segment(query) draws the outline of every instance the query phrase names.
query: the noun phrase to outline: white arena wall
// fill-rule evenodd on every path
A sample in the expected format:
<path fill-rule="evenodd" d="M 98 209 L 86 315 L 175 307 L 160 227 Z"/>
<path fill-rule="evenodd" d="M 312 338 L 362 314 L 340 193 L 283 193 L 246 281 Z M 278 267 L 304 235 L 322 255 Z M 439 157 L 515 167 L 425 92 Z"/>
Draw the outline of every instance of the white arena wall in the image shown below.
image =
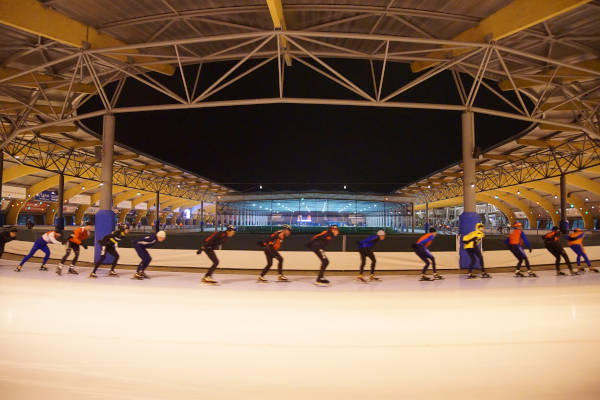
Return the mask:
<path fill-rule="evenodd" d="M 196 250 L 151 249 L 149 251 L 153 259 L 151 266 L 170 267 L 210 267 L 210 262 L 204 254 L 196 255 Z M 217 252 L 220 262 L 219 268 L 226 268 L 243 270 L 262 269 L 265 264 L 265 257 L 263 251 L 222 250 Z M 412 252 L 376 252 L 378 270 L 419 270 L 424 263 Z M 318 270 L 320 264 L 317 258 L 312 252 L 308 251 L 281 251 L 284 261 L 284 268 L 288 270 Z M 356 271 L 360 263 L 358 252 L 327 252 L 330 263 L 328 270 Z M 484 251 L 484 259 L 487 267 L 507 267 L 516 265 L 516 260 L 509 250 L 500 251 Z M 445 269 L 458 269 L 458 255 L 455 251 L 434 252 L 438 267 Z M 532 265 L 554 264 L 554 258 L 546 249 L 534 249 L 532 253 L 527 254 Z M 28 254 L 33 242 L 15 240 L 6 244 L 5 252 L 21 255 Z M 136 265 L 140 262 L 137 254 L 133 248 L 119 248 L 120 259 L 118 265 Z M 64 254 L 65 247 L 61 245 L 49 245 L 52 259 L 60 259 Z M 93 262 L 93 246 L 86 249 L 81 248 L 80 260 L 86 262 Z M 600 246 L 585 247 L 590 260 L 600 260 Z M 575 255 L 570 249 L 566 248 L 567 253 L 572 261 L 575 261 Z M 36 256 L 43 256 L 43 252 L 38 252 Z M 371 261 L 367 260 L 367 272 Z M 276 259 L 272 268 L 276 270 Z"/>

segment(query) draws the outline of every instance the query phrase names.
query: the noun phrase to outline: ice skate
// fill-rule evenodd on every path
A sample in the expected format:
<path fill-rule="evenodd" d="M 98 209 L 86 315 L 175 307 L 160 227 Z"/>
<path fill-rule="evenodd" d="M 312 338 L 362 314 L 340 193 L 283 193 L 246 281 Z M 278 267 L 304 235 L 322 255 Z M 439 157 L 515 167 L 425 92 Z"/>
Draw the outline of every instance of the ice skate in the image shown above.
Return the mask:
<path fill-rule="evenodd" d="M 434 273 L 433 277 L 435 281 L 436 280 L 441 280 L 445 279 L 444 276 L 443 276 L 438 273 Z"/>
<path fill-rule="evenodd" d="M 573 276 L 579 275 L 579 272 L 578 271 L 570 270 L 570 275 Z"/>
<path fill-rule="evenodd" d="M 518 277 L 523 277 L 525 276 L 520 270 L 516 270 L 518 271 L 515 271 L 515 275 L 513 276 Z"/>
<path fill-rule="evenodd" d="M 16 267 L 14 271 L 17 272 L 21 272 L 22 266 L 20 265 Z"/>
<path fill-rule="evenodd" d="M 58 264 L 56 269 L 56 273 L 59 275 L 63 275 L 62 274 L 63 265 L 62 264 Z"/>
<path fill-rule="evenodd" d="M 481 278 L 491 278 L 491 277 L 487 272 L 483 272 L 482 271 Z"/>
<path fill-rule="evenodd" d="M 423 274 L 422 274 L 419 280 L 422 281 L 432 281 L 432 279 L 427 276 Z"/>
<path fill-rule="evenodd" d="M 119 276 L 115 271 L 111 269 L 108 274 L 109 277 L 117 277 Z"/>
<path fill-rule="evenodd" d="M 356 282 L 361 283 L 368 283 L 368 281 L 361 275 L 359 275 L 355 280 Z"/>
<path fill-rule="evenodd" d="M 557 270 L 556 275 L 559 276 L 564 276 L 567 274 L 559 270 Z"/>
<path fill-rule="evenodd" d="M 268 283 L 269 281 L 265 278 L 263 276 L 259 276 L 257 279 L 257 282 L 260 283 Z"/>
<path fill-rule="evenodd" d="M 324 278 L 319 278 L 315 281 L 314 285 L 319 286 L 329 286 L 330 282 L 330 281 Z"/>
<path fill-rule="evenodd" d="M 75 270 L 73 266 L 70 266 L 68 270 L 68 273 L 71 274 L 78 275 L 79 273 Z"/>
<path fill-rule="evenodd" d="M 600 272 L 600 270 L 598 270 L 598 269 L 594 267 L 590 267 L 589 270 L 593 272 L 597 272 L 596 273 Z"/>
<path fill-rule="evenodd" d="M 136 272 L 133 276 L 133 279 L 141 280 L 145 279 L 144 278 L 141 274 L 140 272 Z"/>
<path fill-rule="evenodd" d="M 219 283 L 210 276 L 206 276 L 202 278 L 202 283 L 211 284 L 215 285 Z"/>
<path fill-rule="evenodd" d="M 532 271 L 528 271 L 528 277 L 538 277 L 536 273 Z"/>
<path fill-rule="evenodd" d="M 579 267 L 577 272 L 580 274 L 586 273 L 585 272 L 585 268 L 583 267 Z"/>
<path fill-rule="evenodd" d="M 95 272 L 91 272 L 89 276 L 89 278 L 95 278 L 93 279 L 97 278 L 97 274 Z"/>
<path fill-rule="evenodd" d="M 151 277 L 146 274 L 144 270 L 143 270 L 139 272 L 141 276 L 145 279 L 151 279 Z"/>
<path fill-rule="evenodd" d="M 470 273 L 467 275 L 467 279 L 473 279 L 477 278 L 477 275 L 473 274 L 474 273 Z"/>
<path fill-rule="evenodd" d="M 372 273 L 369 277 L 369 281 L 381 281 L 381 279 L 377 277 L 373 274 Z"/>
<path fill-rule="evenodd" d="M 280 282 L 290 282 L 288 278 L 284 275 L 282 274 L 280 275 L 279 275 L 277 280 Z"/>
<path fill-rule="evenodd" d="M 48 269 L 45 265 L 41 265 L 39 269 L 41 271 L 48 271 Z"/>

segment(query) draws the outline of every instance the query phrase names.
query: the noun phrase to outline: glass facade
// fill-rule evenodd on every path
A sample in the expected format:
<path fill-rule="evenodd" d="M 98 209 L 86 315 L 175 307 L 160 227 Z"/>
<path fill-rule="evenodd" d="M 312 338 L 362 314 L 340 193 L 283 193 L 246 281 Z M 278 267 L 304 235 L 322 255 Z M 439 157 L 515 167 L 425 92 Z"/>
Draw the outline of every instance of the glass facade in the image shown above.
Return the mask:
<path fill-rule="evenodd" d="M 355 199 L 350 195 L 345 198 L 312 197 L 308 195 L 299 195 L 295 198 L 256 198 L 249 200 L 233 201 L 229 199 L 219 202 L 218 213 L 225 223 L 230 223 L 241 226 L 267 226 L 287 224 L 294 226 L 328 226 L 334 224 L 344 227 L 384 227 L 399 231 L 407 231 L 411 229 L 412 211 L 412 202 L 386 201 L 383 195 L 380 200 Z"/>

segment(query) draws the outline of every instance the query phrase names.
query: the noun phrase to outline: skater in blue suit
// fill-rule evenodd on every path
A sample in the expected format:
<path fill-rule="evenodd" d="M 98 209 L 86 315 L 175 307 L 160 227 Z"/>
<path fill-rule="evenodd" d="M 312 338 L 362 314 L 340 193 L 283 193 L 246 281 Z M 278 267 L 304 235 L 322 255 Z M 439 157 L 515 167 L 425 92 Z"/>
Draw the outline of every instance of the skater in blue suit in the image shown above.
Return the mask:
<path fill-rule="evenodd" d="M 379 230 L 376 234 L 369 237 L 361 241 L 357 242 L 359 246 L 359 251 L 361 259 L 360 270 L 359 276 L 356 279 L 358 282 L 367 283 L 367 281 L 363 276 L 364 269 L 366 262 L 367 257 L 371 260 L 370 273 L 369 281 L 380 281 L 381 279 L 375 276 L 375 270 L 376 260 L 375 256 L 373 252 L 375 245 L 380 241 L 385 239 L 386 235 L 384 230 Z"/>
<path fill-rule="evenodd" d="M 166 232 L 161 230 L 156 233 L 152 233 L 148 235 L 134 241 L 134 248 L 141 259 L 136 272 L 133 277 L 136 279 L 149 279 L 149 275 L 146 275 L 145 271 L 152 259 L 147 249 L 156 245 L 156 243 L 164 241 L 166 238 Z"/>
<path fill-rule="evenodd" d="M 58 240 L 62 235 L 62 231 L 49 231 L 45 233 L 39 238 L 35 241 L 29 253 L 24 257 L 15 270 L 16 272 L 20 272 L 25 262 L 29 260 L 38 250 L 40 250 L 45 253 L 44 258 L 42 264 L 40 268 L 41 271 L 48 271 L 46 264 L 50 256 L 50 250 L 48 246 L 49 243 L 56 244 L 63 244 Z"/>

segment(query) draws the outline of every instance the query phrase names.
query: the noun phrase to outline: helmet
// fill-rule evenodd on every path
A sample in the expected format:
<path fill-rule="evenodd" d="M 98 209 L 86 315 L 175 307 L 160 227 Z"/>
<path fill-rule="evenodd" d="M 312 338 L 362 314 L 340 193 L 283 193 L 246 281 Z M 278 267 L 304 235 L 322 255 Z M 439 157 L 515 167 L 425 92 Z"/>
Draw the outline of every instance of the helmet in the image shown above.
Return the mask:
<path fill-rule="evenodd" d="M 553 226 L 552 229 L 554 231 L 556 231 L 560 229 L 556 226 Z"/>
<path fill-rule="evenodd" d="M 519 222 L 517 222 L 512 225 L 514 229 L 515 228 L 521 228 L 522 226 L 523 225 Z"/>
<path fill-rule="evenodd" d="M 165 231 L 161 230 L 156 233 L 157 238 L 166 238 L 166 236 L 167 236 Z"/>
<path fill-rule="evenodd" d="M 378 230 L 376 234 L 379 236 L 385 236 L 386 234 L 387 233 L 383 230 Z"/>
<path fill-rule="evenodd" d="M 118 226 L 118 230 L 121 231 L 129 230 L 129 228 L 130 228 L 128 224 L 121 224 Z"/>
<path fill-rule="evenodd" d="M 12 232 L 17 233 L 18 231 L 16 227 L 11 227 L 9 231 L 10 232 Z"/>
<path fill-rule="evenodd" d="M 483 227 L 485 226 L 481 223 L 477 223 L 475 227 L 477 229 L 485 228 Z"/>
<path fill-rule="evenodd" d="M 432 227 L 432 228 L 429 229 L 430 234 L 431 233 L 436 232 L 436 229 Z"/>
<path fill-rule="evenodd" d="M 226 230 L 229 231 L 235 231 L 238 229 L 233 225 L 230 224 L 226 226 Z"/>
<path fill-rule="evenodd" d="M 574 230 L 575 232 L 579 232 L 582 230 L 579 228 L 575 228 Z"/>
<path fill-rule="evenodd" d="M 333 225 L 332 225 L 329 227 L 331 230 L 336 229 L 340 229 L 337 227 L 339 226 L 335 224 Z"/>
<path fill-rule="evenodd" d="M 282 225 L 283 230 L 284 229 L 288 229 L 286 230 L 292 231 L 292 227 L 288 224 L 286 224 Z"/>

